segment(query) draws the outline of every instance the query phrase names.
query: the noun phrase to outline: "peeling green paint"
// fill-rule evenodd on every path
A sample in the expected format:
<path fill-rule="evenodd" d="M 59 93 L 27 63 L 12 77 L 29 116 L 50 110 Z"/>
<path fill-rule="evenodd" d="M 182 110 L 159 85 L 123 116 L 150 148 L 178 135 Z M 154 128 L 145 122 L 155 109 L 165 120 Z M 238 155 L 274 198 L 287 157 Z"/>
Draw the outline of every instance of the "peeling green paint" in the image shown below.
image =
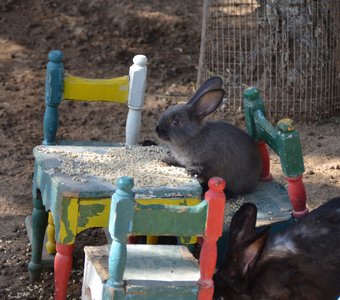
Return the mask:
<path fill-rule="evenodd" d="M 74 235 L 71 230 L 70 222 L 68 218 L 68 213 L 69 207 L 71 203 L 71 199 L 63 199 L 62 203 L 62 207 L 61 220 L 65 227 L 66 235 L 66 237 L 61 242 L 64 244 L 68 244 L 72 242 L 74 238 Z"/>
<path fill-rule="evenodd" d="M 78 227 L 86 227 L 86 225 L 89 221 L 90 218 L 94 216 L 98 216 L 104 211 L 105 207 L 105 205 L 103 204 L 93 204 L 89 205 L 80 205 L 79 210 Z"/>
<path fill-rule="evenodd" d="M 138 235 L 143 235 L 147 234 L 159 236 L 164 235 L 170 235 L 191 236 L 200 235 L 204 232 L 206 215 L 207 211 L 207 206 L 206 202 L 202 202 L 195 206 L 178 207 L 163 205 L 140 205 L 136 204 L 134 220 L 131 233 Z M 171 234 L 168 229 L 170 224 L 173 224 L 173 233 Z"/>

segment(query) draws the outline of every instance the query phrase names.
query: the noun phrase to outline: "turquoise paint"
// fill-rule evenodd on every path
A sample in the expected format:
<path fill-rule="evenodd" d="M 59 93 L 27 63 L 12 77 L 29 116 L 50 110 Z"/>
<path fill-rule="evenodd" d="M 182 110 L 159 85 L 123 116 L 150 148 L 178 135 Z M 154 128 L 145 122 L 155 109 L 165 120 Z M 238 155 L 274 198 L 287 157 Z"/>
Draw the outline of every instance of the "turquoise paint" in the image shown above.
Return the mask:
<path fill-rule="evenodd" d="M 151 300 L 196 300 L 198 293 L 198 286 L 186 287 L 175 287 L 177 286 L 169 287 L 145 287 L 133 286 L 129 287 L 127 291 L 123 289 L 111 289 L 105 285 L 103 300 Z"/>
<path fill-rule="evenodd" d="M 29 276 L 31 281 L 35 281 L 39 279 L 43 268 L 42 259 L 41 261 L 43 243 L 48 220 L 48 215 L 42 202 L 42 198 L 34 198 L 33 200 L 34 208 L 32 214 L 32 254 L 31 259 L 28 265 Z"/>
<path fill-rule="evenodd" d="M 118 179 L 116 183 L 117 187 L 116 192 L 112 195 L 109 226 L 109 230 L 112 240 L 109 258 L 109 281 L 105 284 L 109 287 L 119 288 L 124 286 L 123 277 L 126 264 L 127 254 L 126 244 L 127 240 L 127 236 L 133 216 L 134 196 L 132 190 L 134 183 L 132 178 L 124 176 Z"/>
<path fill-rule="evenodd" d="M 204 231 L 207 211 L 207 202 L 203 201 L 201 203 L 195 206 L 178 206 L 156 205 L 136 205 L 135 210 L 131 233 L 138 235 L 145 235 L 147 234 L 159 236 L 163 235 L 186 236 L 202 235 Z"/>
<path fill-rule="evenodd" d="M 49 53 L 48 57 L 49 61 L 47 65 L 45 87 L 45 104 L 46 104 L 43 124 L 44 136 L 43 145 L 56 145 L 56 134 L 59 122 L 59 118 L 58 107 L 61 101 L 63 93 L 64 75 L 64 67 L 62 63 L 63 54 L 60 50 L 54 50 Z"/>
<path fill-rule="evenodd" d="M 112 239 L 112 243 L 108 260 L 109 274 L 109 278 L 104 287 L 103 297 L 106 299 L 179 299 L 188 300 L 197 298 L 198 288 L 196 282 L 192 282 L 182 286 L 175 285 L 177 284 L 160 286 L 148 283 L 135 285 L 131 284 L 124 285 L 123 276 L 127 261 L 127 249 L 126 245 L 128 232 L 133 233 L 151 234 L 156 233 L 169 233 L 172 235 L 182 235 L 182 233 L 190 233 L 185 235 L 191 236 L 193 232 L 187 229 L 187 227 L 194 227 L 194 233 L 199 233 L 203 234 L 205 227 L 205 223 L 207 211 L 207 202 L 203 201 L 199 205 L 190 207 L 161 205 L 140 205 L 134 202 L 133 183 L 133 179 L 125 176 L 118 179 L 116 192 L 112 195 L 109 227 L 109 231 Z M 151 269 L 145 269 L 145 272 L 152 272 L 152 266 L 160 257 L 156 256 L 149 257 L 154 263 L 147 262 Z M 135 257 L 130 252 L 130 263 Z M 197 263 L 189 260 L 186 263 L 193 264 Z M 132 230 L 129 229 L 132 221 Z M 179 252 L 175 255 L 180 255 Z"/>
<path fill-rule="evenodd" d="M 87 183 L 84 183 L 72 180 L 72 177 L 58 172 L 61 164 L 59 153 L 48 153 L 45 151 L 39 151 L 40 146 L 36 146 L 33 151 L 35 160 L 34 167 L 34 173 L 32 190 L 33 200 L 38 196 L 37 190 L 41 191 L 42 204 L 45 209 L 40 209 L 37 218 L 41 220 L 42 226 L 38 225 L 39 228 L 43 228 L 42 238 L 39 238 L 39 234 L 33 229 L 33 239 L 37 245 L 32 247 L 32 256 L 38 257 L 34 263 L 32 260 L 29 267 L 31 276 L 40 277 L 37 275 L 32 275 L 35 269 L 39 270 L 35 273 L 40 274 L 42 268 L 41 259 L 41 252 L 43 245 L 43 237 L 47 222 L 47 210 L 52 212 L 55 224 L 56 242 L 65 244 L 72 240 L 73 236 L 72 232 L 68 230 L 66 240 L 60 241 L 60 233 L 61 215 L 65 213 L 68 203 L 66 206 L 62 203 L 72 196 L 86 201 L 86 199 L 105 198 L 110 198 L 117 188 L 113 183 L 105 181 L 99 176 L 86 176 Z M 190 198 L 201 199 L 201 187 L 198 182 L 194 180 L 189 183 L 176 187 L 163 186 L 144 188 L 133 188 L 132 192 L 136 194 L 136 198 L 146 199 L 161 198 Z M 74 147 L 66 146 L 49 146 L 50 150 L 55 148 L 58 151 L 71 151 L 75 153 L 84 151 L 106 153 L 112 148 L 97 146 L 99 147 L 83 146 Z M 62 220 L 66 226 L 71 226 L 67 220 Z M 127 231 L 131 228 L 129 221 Z M 100 214 L 99 209 L 95 211 Z M 34 210 L 32 214 L 37 214 Z"/>

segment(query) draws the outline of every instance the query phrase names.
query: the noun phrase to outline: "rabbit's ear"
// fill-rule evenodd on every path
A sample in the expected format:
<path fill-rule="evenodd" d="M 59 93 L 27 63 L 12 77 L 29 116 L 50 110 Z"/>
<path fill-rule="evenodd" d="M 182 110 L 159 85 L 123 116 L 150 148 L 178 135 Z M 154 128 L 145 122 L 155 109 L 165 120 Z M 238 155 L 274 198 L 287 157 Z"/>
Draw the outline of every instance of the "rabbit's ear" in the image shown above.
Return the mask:
<path fill-rule="evenodd" d="M 192 103 L 202 96 L 202 95 L 211 90 L 221 88 L 223 83 L 221 78 L 216 76 L 214 76 L 205 81 L 195 93 L 192 97 L 187 103 L 187 104 L 191 104 Z"/>
<path fill-rule="evenodd" d="M 266 243 L 269 232 L 270 227 L 268 226 L 267 226 L 255 234 L 252 238 L 248 240 L 242 248 L 243 249 L 239 249 L 240 253 L 238 253 L 239 261 L 240 265 L 239 266 L 241 271 L 242 269 L 242 275 L 246 275 L 248 271 L 249 270 L 253 268 L 257 262 L 263 250 Z"/>
<path fill-rule="evenodd" d="M 223 89 L 219 88 L 217 89 L 211 90 L 205 93 L 200 97 L 194 101 L 189 104 L 190 109 L 193 115 L 198 118 L 203 118 L 216 110 L 222 102 L 225 91 Z"/>
<path fill-rule="evenodd" d="M 230 247 L 233 249 L 237 248 L 245 242 L 250 237 L 255 233 L 255 229 L 257 212 L 257 208 L 254 204 L 250 203 L 244 203 L 235 213 L 232 218 L 230 225 L 229 232 L 229 239 Z"/>
<path fill-rule="evenodd" d="M 257 211 L 257 207 L 251 203 L 244 203 L 233 216 L 230 224 L 229 233 L 229 244 L 230 254 L 233 260 L 237 261 L 237 267 L 244 276 L 249 269 L 253 267 L 256 263 L 261 254 L 267 239 L 270 227 L 271 226 L 264 226 L 256 231 L 255 230 Z"/>

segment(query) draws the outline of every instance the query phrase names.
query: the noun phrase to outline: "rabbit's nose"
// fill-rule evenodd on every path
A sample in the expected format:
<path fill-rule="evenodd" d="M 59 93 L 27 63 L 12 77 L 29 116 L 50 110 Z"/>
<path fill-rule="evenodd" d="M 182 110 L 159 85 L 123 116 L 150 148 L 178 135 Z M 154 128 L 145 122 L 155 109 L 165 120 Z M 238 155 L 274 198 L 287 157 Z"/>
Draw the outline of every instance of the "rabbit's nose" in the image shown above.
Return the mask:
<path fill-rule="evenodd" d="M 169 140 L 169 138 L 165 130 L 161 129 L 162 128 L 158 126 L 157 125 L 155 130 L 159 138 L 163 139 L 161 140 L 167 140 L 165 141 Z"/>

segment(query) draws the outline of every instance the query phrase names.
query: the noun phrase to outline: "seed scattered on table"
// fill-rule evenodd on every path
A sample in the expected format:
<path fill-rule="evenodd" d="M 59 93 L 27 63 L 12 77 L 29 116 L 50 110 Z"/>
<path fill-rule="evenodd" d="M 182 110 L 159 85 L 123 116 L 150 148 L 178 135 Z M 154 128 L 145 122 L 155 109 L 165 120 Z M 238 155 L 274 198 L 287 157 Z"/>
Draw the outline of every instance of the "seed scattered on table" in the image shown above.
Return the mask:
<path fill-rule="evenodd" d="M 125 176 L 133 176 L 136 187 L 160 186 L 177 186 L 197 181 L 189 175 L 184 168 L 169 166 L 162 162 L 162 159 L 169 155 L 168 150 L 159 146 L 154 146 L 144 147 L 140 146 L 126 147 L 122 146 L 110 148 L 107 152 L 100 153 L 87 151 L 81 152 L 72 152 L 71 147 L 68 152 L 67 147 L 62 148 L 58 147 L 47 147 L 41 146 L 37 150 L 44 153 L 57 153 L 59 156 L 60 166 L 48 172 L 62 173 L 71 176 L 73 180 L 80 182 L 87 182 L 89 176 L 97 176 L 106 181 L 115 182 L 118 177 Z"/>

